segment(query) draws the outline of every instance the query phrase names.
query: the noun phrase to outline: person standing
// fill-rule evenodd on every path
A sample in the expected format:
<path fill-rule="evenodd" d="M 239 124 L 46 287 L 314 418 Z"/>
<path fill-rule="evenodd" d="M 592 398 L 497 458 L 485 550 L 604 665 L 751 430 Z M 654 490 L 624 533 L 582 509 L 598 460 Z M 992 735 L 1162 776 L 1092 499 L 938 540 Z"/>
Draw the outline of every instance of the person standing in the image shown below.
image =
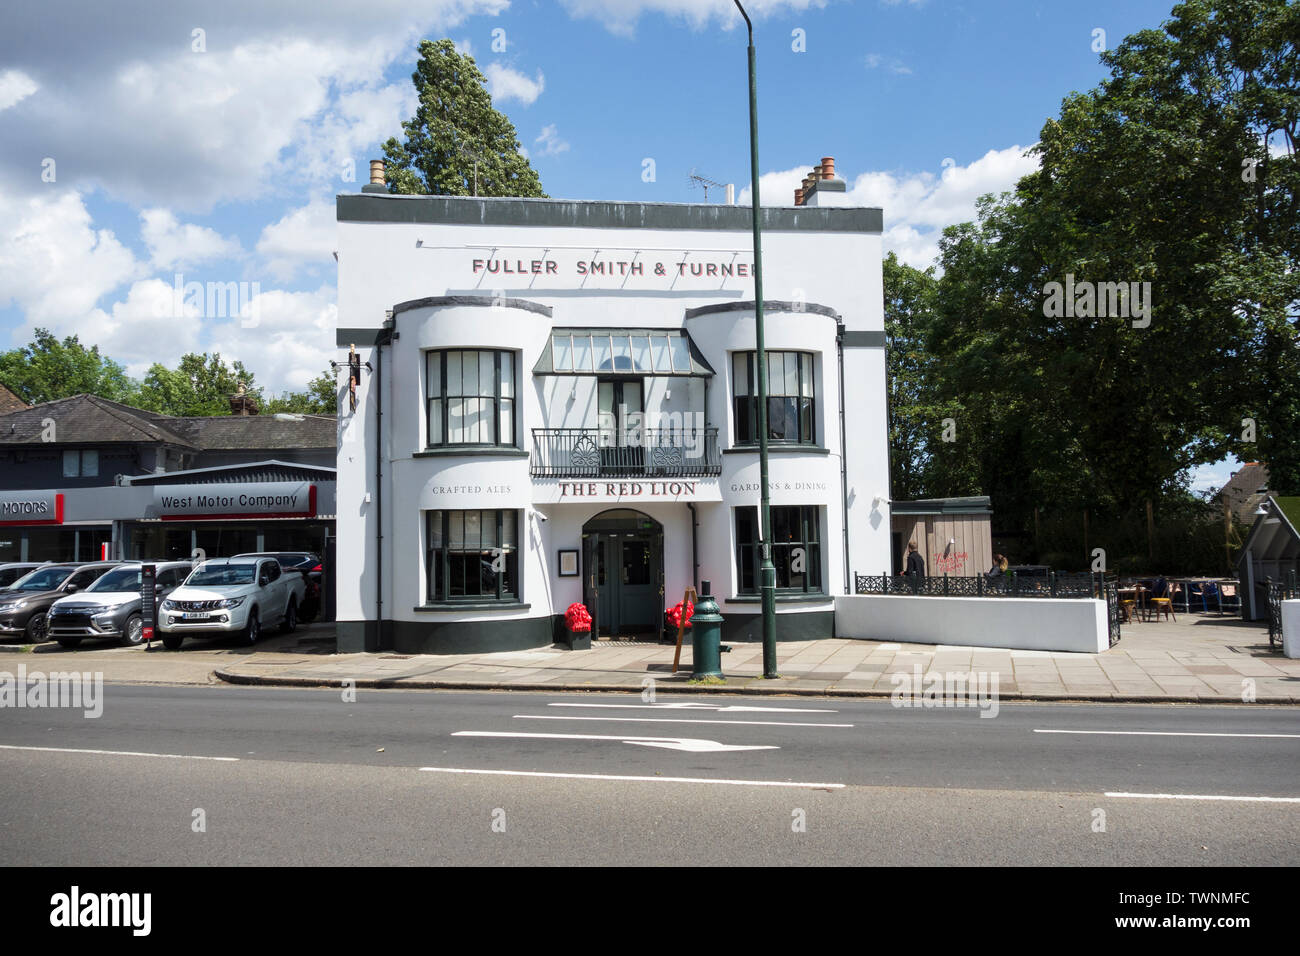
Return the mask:
<path fill-rule="evenodd" d="M 916 541 L 912 539 L 908 545 L 908 551 L 904 573 L 914 591 L 919 591 L 926 575 L 926 569 L 924 559 L 919 553 Z"/>

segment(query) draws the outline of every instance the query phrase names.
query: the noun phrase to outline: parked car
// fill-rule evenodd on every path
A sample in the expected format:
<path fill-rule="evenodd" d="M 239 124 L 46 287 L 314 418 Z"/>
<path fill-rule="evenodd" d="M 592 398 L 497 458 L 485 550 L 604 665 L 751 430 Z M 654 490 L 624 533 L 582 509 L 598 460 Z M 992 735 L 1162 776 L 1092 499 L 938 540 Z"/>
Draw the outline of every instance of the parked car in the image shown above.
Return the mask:
<path fill-rule="evenodd" d="M 307 594 L 304 575 L 285 573 L 277 560 L 269 558 L 222 558 L 205 561 L 193 570 L 185 582 L 161 603 L 157 624 L 164 646 L 178 650 L 187 634 L 209 635 L 234 634 L 250 645 L 256 643 L 264 626 L 279 625 L 282 633 L 292 632 L 298 624 L 298 610 Z"/>
<path fill-rule="evenodd" d="M 137 645 L 143 642 L 143 631 L 141 582 L 143 562 L 133 562 L 110 569 L 83 591 L 54 601 L 48 610 L 47 627 L 49 636 L 66 648 L 75 648 L 86 638 L 112 638 L 128 645 Z M 187 560 L 156 563 L 155 591 L 159 602 L 179 586 L 192 570 L 193 564 Z"/>
<path fill-rule="evenodd" d="M 237 554 L 236 558 L 258 558 L 267 557 L 276 559 L 280 563 L 283 570 L 302 573 L 307 583 L 307 596 L 299 609 L 299 622 L 310 623 L 319 616 L 321 607 L 322 579 L 323 572 L 321 558 L 315 552 L 258 552 Z"/>
<path fill-rule="evenodd" d="M 39 566 L 0 592 L 0 636 L 22 636 L 29 644 L 47 640 L 46 623 L 48 609 L 59 598 L 83 590 L 120 562 L 97 562 L 88 564 L 66 563 Z"/>
<path fill-rule="evenodd" d="M 17 579 L 24 576 L 42 564 L 38 562 L 12 562 L 0 564 L 0 590 L 14 584 Z"/>

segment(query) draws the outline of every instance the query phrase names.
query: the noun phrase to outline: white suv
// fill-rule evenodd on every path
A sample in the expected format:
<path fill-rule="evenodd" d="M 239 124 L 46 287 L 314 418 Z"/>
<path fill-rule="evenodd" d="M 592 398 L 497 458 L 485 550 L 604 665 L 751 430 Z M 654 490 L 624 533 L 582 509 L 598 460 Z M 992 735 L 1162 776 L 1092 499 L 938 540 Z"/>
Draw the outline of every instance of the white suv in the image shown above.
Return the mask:
<path fill-rule="evenodd" d="M 297 627 L 297 611 L 305 596 L 305 582 L 300 574 L 284 574 L 275 559 L 210 559 L 199 565 L 180 586 L 163 601 L 159 610 L 157 626 L 166 649 L 179 649 L 186 634 L 238 634 L 248 644 L 256 643 L 264 626 L 279 625 L 283 634 L 291 632 Z"/>

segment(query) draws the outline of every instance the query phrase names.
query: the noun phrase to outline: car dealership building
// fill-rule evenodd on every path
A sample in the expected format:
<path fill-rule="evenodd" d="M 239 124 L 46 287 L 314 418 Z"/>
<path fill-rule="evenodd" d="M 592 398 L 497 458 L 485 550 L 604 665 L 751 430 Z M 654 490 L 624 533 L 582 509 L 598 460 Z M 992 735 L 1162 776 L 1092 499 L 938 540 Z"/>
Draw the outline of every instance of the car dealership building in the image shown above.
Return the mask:
<path fill-rule="evenodd" d="M 585 603 L 603 636 L 657 638 L 665 613 L 690 587 L 708 580 L 726 618 L 725 639 L 755 639 L 759 631 L 759 483 L 751 210 L 739 206 L 392 195 L 374 184 L 337 200 L 339 278 L 338 361 L 346 367 L 355 353 L 355 387 L 342 389 L 337 463 L 338 649 L 447 653 L 550 645 L 569 604 Z M 832 635 L 834 597 L 852 592 L 852 573 L 881 574 L 891 567 L 880 209 L 847 207 L 845 187 L 827 160 L 823 177 L 801 192 L 801 205 L 763 209 L 765 324 L 769 387 L 770 487 L 780 640 Z"/>

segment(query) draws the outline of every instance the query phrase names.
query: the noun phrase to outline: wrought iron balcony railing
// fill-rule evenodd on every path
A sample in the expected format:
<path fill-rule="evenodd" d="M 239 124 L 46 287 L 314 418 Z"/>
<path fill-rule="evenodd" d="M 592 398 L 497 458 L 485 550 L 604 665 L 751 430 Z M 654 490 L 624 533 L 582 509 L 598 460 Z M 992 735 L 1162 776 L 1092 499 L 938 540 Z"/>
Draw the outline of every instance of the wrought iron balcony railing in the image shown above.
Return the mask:
<path fill-rule="evenodd" d="M 534 429 L 530 473 L 534 477 L 589 478 L 614 477 L 700 477 L 721 475 L 721 467 L 716 428 L 630 428 L 619 431 L 604 429 L 561 428 L 557 429 Z"/>

